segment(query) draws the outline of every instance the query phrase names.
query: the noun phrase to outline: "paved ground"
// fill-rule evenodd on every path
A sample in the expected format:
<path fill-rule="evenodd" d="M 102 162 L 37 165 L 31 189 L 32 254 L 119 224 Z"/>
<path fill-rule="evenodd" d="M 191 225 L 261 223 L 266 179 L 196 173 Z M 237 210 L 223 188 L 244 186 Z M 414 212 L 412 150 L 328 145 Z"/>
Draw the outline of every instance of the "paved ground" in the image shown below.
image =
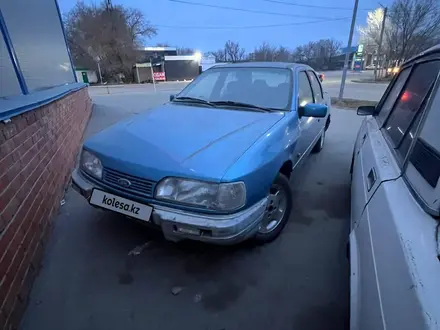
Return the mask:
<path fill-rule="evenodd" d="M 321 153 L 310 158 L 299 177 L 291 182 L 295 189 L 293 214 L 281 237 L 270 245 L 255 247 L 249 244 L 227 248 L 190 243 L 175 244 L 164 241 L 159 234 L 123 217 L 92 208 L 77 193 L 70 191 L 56 221 L 40 273 L 33 287 L 28 308 L 21 326 L 21 330 L 72 330 L 121 329 L 148 330 L 201 329 L 205 330 L 236 329 L 296 329 L 305 330 L 348 329 L 349 301 L 348 263 L 345 257 L 345 244 L 348 236 L 350 196 L 349 191 L 349 167 L 354 140 L 361 119 L 352 111 L 334 110 L 333 121 L 328 133 L 325 148 Z M 160 93 L 124 93 L 112 96 L 90 92 L 97 105 L 87 130 L 89 135 L 130 114 L 166 101 L 168 92 L 165 87 Z M 171 292 L 173 288 L 182 290 L 176 296 Z"/>
<path fill-rule="evenodd" d="M 388 84 L 380 83 L 356 83 L 351 80 L 355 80 L 373 78 L 373 71 L 364 71 L 359 73 L 349 72 L 347 75 L 346 83 L 344 91 L 344 98 L 361 99 L 361 100 L 378 101 L 384 92 Z M 333 97 L 338 97 L 339 95 L 340 86 L 342 75 L 342 71 L 330 71 L 325 73 L 325 78 L 323 85 L 326 91 Z"/>

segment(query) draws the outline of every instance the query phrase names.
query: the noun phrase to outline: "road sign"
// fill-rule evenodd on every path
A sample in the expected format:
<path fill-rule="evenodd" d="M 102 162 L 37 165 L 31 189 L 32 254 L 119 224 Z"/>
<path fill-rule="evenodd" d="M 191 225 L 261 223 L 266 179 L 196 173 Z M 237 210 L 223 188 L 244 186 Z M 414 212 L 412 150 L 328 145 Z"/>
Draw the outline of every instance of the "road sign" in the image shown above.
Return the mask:
<path fill-rule="evenodd" d="M 153 75 L 155 81 L 165 81 L 166 79 L 165 72 L 154 72 Z"/>

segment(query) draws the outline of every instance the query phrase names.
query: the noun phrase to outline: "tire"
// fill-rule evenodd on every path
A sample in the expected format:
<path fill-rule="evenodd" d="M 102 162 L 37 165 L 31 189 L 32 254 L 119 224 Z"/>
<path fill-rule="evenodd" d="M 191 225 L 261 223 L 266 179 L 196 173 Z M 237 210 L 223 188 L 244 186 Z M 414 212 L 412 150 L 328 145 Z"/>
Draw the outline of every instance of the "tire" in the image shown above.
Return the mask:
<path fill-rule="evenodd" d="M 325 128 L 322 132 L 321 136 L 317 142 L 312 150 L 312 153 L 319 153 L 323 148 L 325 143 L 325 139 L 326 133 Z"/>
<path fill-rule="evenodd" d="M 289 184 L 289 179 L 284 175 L 279 172 L 271 186 L 269 194 L 270 197 L 264 218 L 254 240 L 258 244 L 264 244 L 272 241 L 279 236 L 286 224 L 290 216 L 292 208 L 292 190 Z M 277 213 L 280 217 L 280 219 L 275 220 Z M 281 211 L 279 210 L 284 210 L 281 215 L 280 216 Z M 279 195 L 275 194 L 278 190 Z M 271 219 L 267 219 L 270 215 Z"/>

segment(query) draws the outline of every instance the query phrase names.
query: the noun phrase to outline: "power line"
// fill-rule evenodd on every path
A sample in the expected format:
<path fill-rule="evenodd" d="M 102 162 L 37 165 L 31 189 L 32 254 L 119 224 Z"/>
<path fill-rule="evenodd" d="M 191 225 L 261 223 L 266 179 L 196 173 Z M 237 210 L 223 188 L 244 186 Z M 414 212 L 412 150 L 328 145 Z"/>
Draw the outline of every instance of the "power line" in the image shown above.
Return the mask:
<path fill-rule="evenodd" d="M 206 7 L 220 9 L 235 11 L 246 12 L 258 14 L 263 14 L 280 16 L 291 17 L 311 18 L 322 19 L 328 19 L 328 17 L 324 17 L 305 15 L 292 14 L 275 12 L 271 12 L 259 10 L 241 8 L 233 7 L 208 4 L 198 2 L 194 2 L 182 0 L 168 0 L 168 1 L 185 4 L 189 5 Z"/>
<path fill-rule="evenodd" d="M 347 10 L 352 11 L 353 9 L 354 8 L 346 7 L 337 7 L 329 6 L 313 5 L 301 4 L 290 2 L 283 1 L 277 0 L 263 0 L 263 1 L 280 4 L 292 6 L 302 7 L 311 8 L 315 8 L 333 10 Z M 361 10 L 366 10 L 364 11 L 374 10 L 372 9 L 358 9 Z"/>
<path fill-rule="evenodd" d="M 299 22 L 282 24 L 260 25 L 242 26 L 184 26 L 162 25 L 154 25 L 157 27 L 165 28 L 188 29 L 211 30 L 219 30 L 242 29 L 266 28 L 281 27 L 293 26 L 297 25 L 310 24 L 325 22 L 336 21 L 348 20 L 350 18 L 344 17 L 345 18 L 340 18 L 321 20 L 303 22 Z"/>

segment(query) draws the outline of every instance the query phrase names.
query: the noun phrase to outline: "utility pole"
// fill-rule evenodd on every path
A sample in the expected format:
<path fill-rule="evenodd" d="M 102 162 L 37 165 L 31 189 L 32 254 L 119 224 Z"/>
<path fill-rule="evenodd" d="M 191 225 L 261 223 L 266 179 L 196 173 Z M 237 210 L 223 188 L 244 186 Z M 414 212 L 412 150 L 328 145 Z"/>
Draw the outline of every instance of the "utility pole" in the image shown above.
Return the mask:
<path fill-rule="evenodd" d="M 385 27 L 385 24 L 387 13 L 388 8 L 382 6 L 383 10 L 383 17 L 380 35 L 379 43 L 378 47 L 376 64 L 374 68 L 374 77 L 376 81 L 377 79 L 377 68 L 380 63 L 381 53 L 382 44 L 384 31 Z"/>
<path fill-rule="evenodd" d="M 342 99 L 343 97 L 344 90 L 348 67 L 349 58 L 351 53 L 351 48 L 354 30 L 355 25 L 358 6 L 358 0 L 355 0 L 351 25 L 350 30 L 350 32 L 348 42 L 348 47 L 347 52 L 345 58 L 344 65 L 341 82 L 340 90 L 339 95 L 339 99 Z"/>
<path fill-rule="evenodd" d="M 153 83 L 154 87 L 154 92 L 156 92 L 156 84 L 154 76 L 153 66 L 153 62 L 151 57 L 150 60 L 150 70 Z"/>

